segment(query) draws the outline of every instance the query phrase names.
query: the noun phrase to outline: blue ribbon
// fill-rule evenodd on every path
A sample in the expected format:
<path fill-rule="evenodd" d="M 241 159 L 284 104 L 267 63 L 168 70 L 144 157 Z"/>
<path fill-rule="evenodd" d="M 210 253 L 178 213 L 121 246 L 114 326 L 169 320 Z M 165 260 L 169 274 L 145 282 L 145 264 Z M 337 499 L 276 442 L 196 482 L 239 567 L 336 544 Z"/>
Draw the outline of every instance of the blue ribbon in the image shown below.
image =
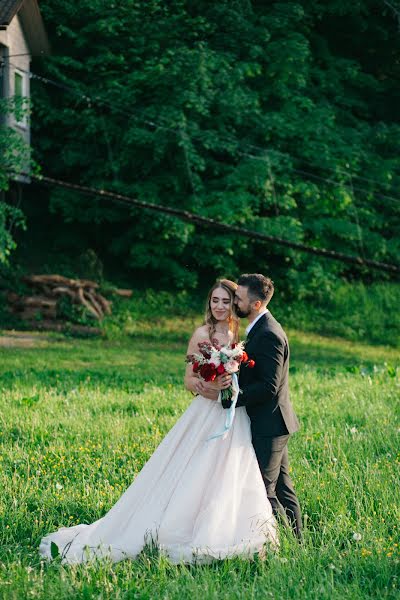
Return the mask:
<path fill-rule="evenodd" d="M 236 373 L 232 374 L 232 389 L 233 391 L 231 404 L 230 408 L 226 410 L 226 416 L 224 429 L 222 431 L 212 435 L 206 441 L 208 442 L 213 439 L 216 439 L 222 437 L 224 439 L 231 428 L 233 423 L 235 414 L 236 406 L 240 390 Z M 218 401 L 221 402 L 221 391 L 219 395 Z"/>

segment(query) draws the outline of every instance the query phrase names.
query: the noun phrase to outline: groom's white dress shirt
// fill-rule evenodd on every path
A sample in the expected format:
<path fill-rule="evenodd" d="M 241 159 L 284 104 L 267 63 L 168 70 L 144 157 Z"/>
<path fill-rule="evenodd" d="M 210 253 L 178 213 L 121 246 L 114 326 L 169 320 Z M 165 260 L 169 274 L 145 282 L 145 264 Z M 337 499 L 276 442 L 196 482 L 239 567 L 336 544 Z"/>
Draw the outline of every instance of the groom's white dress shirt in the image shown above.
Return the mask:
<path fill-rule="evenodd" d="M 246 335 L 247 337 L 250 331 L 260 318 L 264 316 L 264 315 L 268 313 L 268 309 L 266 309 L 258 315 L 247 327 L 245 331 L 246 333 Z"/>

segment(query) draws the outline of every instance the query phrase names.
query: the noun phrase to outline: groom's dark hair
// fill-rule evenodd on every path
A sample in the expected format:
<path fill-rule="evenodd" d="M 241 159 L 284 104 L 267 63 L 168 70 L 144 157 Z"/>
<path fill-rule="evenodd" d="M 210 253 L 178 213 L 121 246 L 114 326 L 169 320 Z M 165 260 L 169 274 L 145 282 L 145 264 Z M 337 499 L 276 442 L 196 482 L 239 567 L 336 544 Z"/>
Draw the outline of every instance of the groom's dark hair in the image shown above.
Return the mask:
<path fill-rule="evenodd" d="M 239 278 L 237 282 L 238 285 L 248 288 L 248 294 L 251 301 L 260 300 L 268 305 L 274 293 L 274 284 L 272 280 L 261 274 L 242 274 Z"/>

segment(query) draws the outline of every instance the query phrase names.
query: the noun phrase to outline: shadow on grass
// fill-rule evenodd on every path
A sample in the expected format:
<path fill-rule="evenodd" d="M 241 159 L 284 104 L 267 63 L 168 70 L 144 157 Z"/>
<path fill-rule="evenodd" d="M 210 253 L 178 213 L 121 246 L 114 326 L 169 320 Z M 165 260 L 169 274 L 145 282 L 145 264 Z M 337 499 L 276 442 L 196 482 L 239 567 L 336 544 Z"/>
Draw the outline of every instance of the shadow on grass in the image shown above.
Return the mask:
<path fill-rule="evenodd" d="M 331 338 L 293 331 L 289 333 L 291 352 L 291 367 L 293 371 L 304 368 L 322 370 L 352 370 L 357 371 L 363 367 L 370 370 L 375 366 L 381 366 L 385 363 L 397 367 L 400 363 L 399 353 L 396 349 L 383 346 L 372 346 L 365 344 L 352 342 L 338 338 Z"/>
<path fill-rule="evenodd" d="M 46 389 L 54 388 L 59 393 L 67 393 L 74 388 L 83 389 L 115 390 L 139 393 L 147 386 L 181 385 L 186 365 L 184 361 L 189 333 L 181 327 L 179 331 L 169 330 L 165 332 L 152 330 L 109 340 L 78 340 L 64 337 L 61 341 L 48 338 L 45 346 L 39 345 L 33 348 L 14 348 L 0 349 L 0 387 L 6 390 L 16 386 L 39 386 Z M 329 338 L 296 331 L 288 331 L 291 349 L 291 372 L 306 369 L 321 372 L 351 371 L 356 373 L 364 369 L 373 370 L 374 366 L 382 368 L 385 364 L 395 366 L 400 364 L 398 352 L 393 348 L 355 343 L 337 338 Z"/>

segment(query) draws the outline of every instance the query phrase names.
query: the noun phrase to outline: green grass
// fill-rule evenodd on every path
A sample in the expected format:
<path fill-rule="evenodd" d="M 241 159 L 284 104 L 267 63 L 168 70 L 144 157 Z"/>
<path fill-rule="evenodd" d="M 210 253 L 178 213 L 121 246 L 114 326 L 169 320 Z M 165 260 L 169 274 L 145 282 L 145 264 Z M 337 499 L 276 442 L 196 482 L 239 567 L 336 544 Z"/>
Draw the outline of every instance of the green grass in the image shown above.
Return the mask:
<path fill-rule="evenodd" d="M 283 535 L 281 549 L 265 561 L 229 560 L 202 567 L 174 566 L 148 547 L 136 561 L 73 567 L 41 563 L 36 550 L 42 535 L 60 526 L 95 521 L 112 506 L 192 399 L 182 386 L 187 338 L 193 322 L 165 320 L 154 330 L 146 323 L 131 324 L 131 335 L 107 340 L 76 340 L 54 336 L 38 337 L 32 348 L 0 348 L 1 503 L 0 598 L 110 598 L 167 599 L 328 598 L 396 598 L 399 592 L 399 424 L 398 403 L 400 393 L 398 352 L 392 347 L 368 346 L 289 330 L 292 353 L 291 392 L 303 429 L 289 441 L 292 473 L 306 522 L 304 547 Z M 361 533 L 361 541 L 353 540 L 354 533 Z"/>
<path fill-rule="evenodd" d="M 304 331 L 317 332 L 326 335 L 339 336 L 354 341 L 362 341 L 374 344 L 382 344 L 400 347 L 400 320 L 398 308 L 400 301 L 400 285 L 396 283 L 372 283 L 366 286 L 361 282 L 346 283 L 339 281 L 329 290 L 323 289 L 318 295 L 309 290 L 305 298 L 293 299 L 290 303 L 286 303 L 280 299 L 279 295 L 271 302 L 279 305 L 278 316 L 285 324 L 289 323 Z"/>

